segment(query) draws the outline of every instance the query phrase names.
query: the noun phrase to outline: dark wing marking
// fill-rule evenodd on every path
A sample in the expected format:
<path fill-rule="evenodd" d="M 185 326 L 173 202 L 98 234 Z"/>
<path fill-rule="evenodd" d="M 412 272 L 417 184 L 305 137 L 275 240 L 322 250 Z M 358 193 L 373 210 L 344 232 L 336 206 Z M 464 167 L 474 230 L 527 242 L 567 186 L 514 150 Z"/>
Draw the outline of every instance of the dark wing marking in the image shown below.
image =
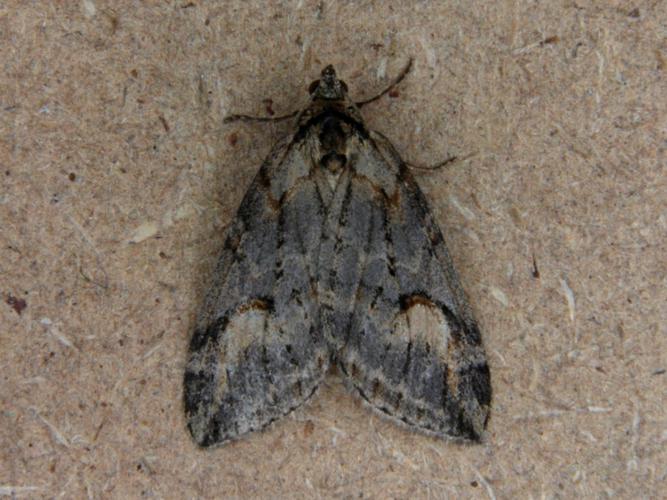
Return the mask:
<path fill-rule="evenodd" d="M 334 341 L 337 362 L 354 390 L 373 407 L 385 414 L 412 427 L 444 437 L 480 440 L 487 421 L 491 396 L 490 376 L 479 332 L 461 288 L 442 236 L 415 181 L 389 142 L 378 134 L 372 133 L 371 144 L 358 148 L 358 156 L 351 169 L 348 193 L 339 213 L 338 248 L 332 255 L 322 276 L 329 276 L 327 285 L 337 297 L 338 308 L 326 313 Z M 355 218 L 344 217 L 347 211 L 354 211 Z M 361 218 L 360 210 L 367 210 Z"/>
<path fill-rule="evenodd" d="M 304 144 L 283 142 L 277 146 L 264 164 L 247 192 L 229 231 L 224 249 L 213 277 L 213 283 L 191 340 L 184 380 L 184 402 L 188 426 L 196 442 L 202 446 L 219 444 L 265 426 L 298 407 L 314 393 L 329 364 L 328 347 L 317 330 L 318 312 L 313 265 L 308 258 L 318 250 L 323 214 L 316 186 L 310 175 L 310 164 L 304 159 Z"/>

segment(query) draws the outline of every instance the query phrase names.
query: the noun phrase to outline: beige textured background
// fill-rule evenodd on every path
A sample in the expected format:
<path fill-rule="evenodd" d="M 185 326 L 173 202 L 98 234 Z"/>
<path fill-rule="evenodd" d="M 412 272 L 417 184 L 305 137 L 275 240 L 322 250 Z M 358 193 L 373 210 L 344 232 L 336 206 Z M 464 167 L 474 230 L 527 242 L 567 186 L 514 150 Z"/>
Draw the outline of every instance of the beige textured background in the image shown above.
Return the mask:
<path fill-rule="evenodd" d="M 100 1 L 10 2 L 0 5 L 0 494 L 23 498 L 183 498 L 227 496 L 486 498 L 649 498 L 665 491 L 667 474 L 667 273 L 667 118 L 667 7 L 664 1 L 610 2 L 331 2 L 158 2 Z M 414 434 L 375 416 L 348 394 L 334 373 L 311 404 L 264 431 L 213 452 L 196 450 L 185 430 L 181 398 L 182 370 L 192 322 L 226 227 L 272 142 L 291 130 L 291 124 L 222 124 L 228 112 L 285 113 L 306 103 L 305 87 L 326 63 L 333 63 L 359 99 L 373 94 L 401 69 L 409 55 L 416 59 L 413 70 L 394 98 L 387 97 L 363 109 L 369 126 L 386 134 L 407 160 L 428 165 L 451 155 L 472 157 L 449 168 L 418 177 L 443 231 L 483 330 L 494 382 L 493 412 L 485 445 L 461 446 Z"/>

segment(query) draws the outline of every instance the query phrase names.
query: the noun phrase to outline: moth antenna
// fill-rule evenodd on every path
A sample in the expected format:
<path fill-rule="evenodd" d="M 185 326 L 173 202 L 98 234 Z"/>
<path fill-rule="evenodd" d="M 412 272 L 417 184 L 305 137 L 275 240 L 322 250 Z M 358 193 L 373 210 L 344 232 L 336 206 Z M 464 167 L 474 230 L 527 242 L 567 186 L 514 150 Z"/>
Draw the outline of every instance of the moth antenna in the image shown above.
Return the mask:
<path fill-rule="evenodd" d="M 223 119 L 223 123 L 229 123 L 237 121 L 241 121 L 272 122 L 281 121 L 296 117 L 299 111 L 297 110 L 288 114 L 276 117 L 262 117 L 239 114 L 233 114 L 228 116 Z"/>
<path fill-rule="evenodd" d="M 413 58 L 410 58 L 407 64 L 395 79 L 382 91 L 373 97 L 370 98 L 363 101 L 357 102 L 354 104 L 359 108 L 360 108 L 369 103 L 376 101 L 389 92 L 396 86 L 406 77 L 410 70 L 413 62 Z"/>

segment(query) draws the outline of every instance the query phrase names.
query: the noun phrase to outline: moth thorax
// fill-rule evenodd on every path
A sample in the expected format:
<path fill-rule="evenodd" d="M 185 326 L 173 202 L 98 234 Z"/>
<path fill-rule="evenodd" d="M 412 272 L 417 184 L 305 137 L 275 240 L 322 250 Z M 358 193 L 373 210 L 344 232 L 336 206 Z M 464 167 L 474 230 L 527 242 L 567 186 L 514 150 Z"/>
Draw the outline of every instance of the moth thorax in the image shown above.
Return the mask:
<path fill-rule="evenodd" d="M 331 191 L 334 192 L 339 181 L 342 172 L 347 162 L 347 159 L 345 155 L 334 152 L 329 152 L 320 159 L 320 166 L 323 171 L 325 177 Z"/>
<path fill-rule="evenodd" d="M 345 166 L 347 162 L 347 157 L 343 154 L 333 151 L 324 155 L 320 160 L 320 164 L 323 169 L 330 173 L 338 174 Z"/>
<path fill-rule="evenodd" d="M 320 165 L 325 169 L 334 172 L 340 171 L 345 165 L 347 161 L 346 155 L 347 149 L 347 140 L 350 134 L 349 125 L 345 123 L 335 116 L 328 116 L 322 121 L 319 135 Z"/>

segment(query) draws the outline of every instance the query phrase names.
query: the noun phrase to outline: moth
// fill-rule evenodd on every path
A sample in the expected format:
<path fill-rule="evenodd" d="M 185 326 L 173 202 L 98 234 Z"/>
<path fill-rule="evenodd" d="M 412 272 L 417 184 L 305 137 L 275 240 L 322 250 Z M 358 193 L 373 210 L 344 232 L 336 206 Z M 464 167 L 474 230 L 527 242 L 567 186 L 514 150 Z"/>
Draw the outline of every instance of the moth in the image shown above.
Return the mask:
<path fill-rule="evenodd" d="M 386 137 L 366 127 L 359 108 L 374 99 L 355 104 L 332 66 L 327 66 L 309 88 L 310 103 L 296 115 L 296 133 L 275 145 L 250 186 L 227 233 L 226 240 L 190 342 L 184 377 L 184 403 L 187 425 L 196 443 L 203 447 L 219 445 L 265 427 L 300 407 L 313 396 L 330 367 L 335 364 L 350 390 L 379 413 L 410 428 L 449 439 L 480 441 L 489 416 L 491 393 L 490 374 L 477 323 L 466 300 L 441 233 L 414 178 Z"/>

